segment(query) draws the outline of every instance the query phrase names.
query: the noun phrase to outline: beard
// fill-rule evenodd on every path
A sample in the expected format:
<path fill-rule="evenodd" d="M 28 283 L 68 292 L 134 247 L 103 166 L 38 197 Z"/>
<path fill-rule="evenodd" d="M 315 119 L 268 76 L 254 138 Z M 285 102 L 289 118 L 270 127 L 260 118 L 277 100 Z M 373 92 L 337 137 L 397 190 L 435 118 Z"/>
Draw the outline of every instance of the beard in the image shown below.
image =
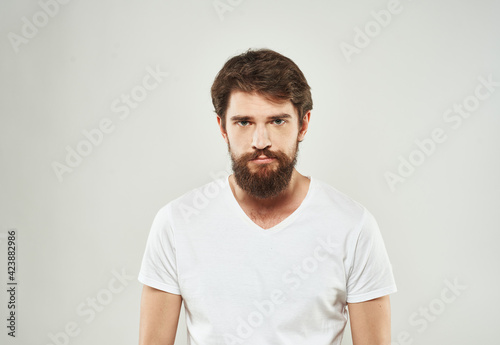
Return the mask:
<path fill-rule="evenodd" d="M 230 145 L 228 142 L 228 150 L 231 155 L 232 167 L 237 185 L 255 198 L 265 199 L 277 196 L 286 189 L 290 182 L 295 165 L 296 166 L 299 147 L 299 141 L 297 140 L 294 152 L 292 157 L 287 156 L 283 151 L 273 152 L 266 148 L 262 150 L 257 150 L 252 153 L 244 154 L 239 157 L 235 157 L 230 149 Z M 275 158 L 273 162 L 262 164 L 253 164 L 252 169 L 249 169 L 248 164 L 250 160 L 257 159 L 260 155 L 264 155 L 269 158 Z"/>

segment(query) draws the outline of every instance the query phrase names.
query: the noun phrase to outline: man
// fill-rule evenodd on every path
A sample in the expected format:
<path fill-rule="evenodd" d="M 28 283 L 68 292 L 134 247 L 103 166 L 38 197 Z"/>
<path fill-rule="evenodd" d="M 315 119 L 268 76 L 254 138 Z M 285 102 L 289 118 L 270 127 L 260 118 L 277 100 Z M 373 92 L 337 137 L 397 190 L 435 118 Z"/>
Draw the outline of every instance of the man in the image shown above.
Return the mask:
<path fill-rule="evenodd" d="M 303 74 L 292 60 L 270 49 L 248 51 L 228 60 L 216 77 L 211 92 L 219 127 L 231 157 L 233 174 L 216 180 L 181 196 L 161 208 L 153 221 L 138 279 L 144 286 L 141 300 L 140 345 L 174 344 L 181 304 L 184 300 L 189 344 L 197 345 L 256 344 L 330 345 L 340 344 L 349 315 L 354 345 L 390 345 L 390 308 L 389 295 L 397 290 L 388 256 L 376 220 L 366 208 L 321 180 L 300 174 L 295 168 L 299 143 L 304 139 L 310 120 L 312 105 L 310 88 Z M 207 202 L 193 212 L 193 203 L 203 194 Z"/>

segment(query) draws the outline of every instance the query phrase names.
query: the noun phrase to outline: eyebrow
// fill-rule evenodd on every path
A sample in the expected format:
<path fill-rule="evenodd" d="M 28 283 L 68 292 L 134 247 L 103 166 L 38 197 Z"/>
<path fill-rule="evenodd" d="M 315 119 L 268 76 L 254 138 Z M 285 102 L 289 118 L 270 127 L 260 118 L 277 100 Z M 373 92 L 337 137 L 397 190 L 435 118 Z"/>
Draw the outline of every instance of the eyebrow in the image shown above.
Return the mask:
<path fill-rule="evenodd" d="M 230 118 L 230 121 L 247 121 L 253 119 L 253 117 L 252 116 L 244 115 L 235 115 Z M 288 118 L 286 119 L 291 119 L 292 117 L 291 115 L 284 113 L 281 114 L 273 115 L 267 117 L 267 119 L 272 120 L 281 119 Z"/>

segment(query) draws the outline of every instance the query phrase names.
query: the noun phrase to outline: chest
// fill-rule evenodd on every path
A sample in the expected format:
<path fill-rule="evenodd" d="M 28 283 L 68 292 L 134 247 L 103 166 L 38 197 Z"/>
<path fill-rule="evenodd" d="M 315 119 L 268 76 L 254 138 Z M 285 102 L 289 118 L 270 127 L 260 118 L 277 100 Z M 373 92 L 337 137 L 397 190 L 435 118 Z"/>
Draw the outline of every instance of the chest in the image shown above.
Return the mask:
<path fill-rule="evenodd" d="M 242 206 L 242 209 L 245 213 L 255 224 L 264 229 L 268 229 L 273 227 L 277 225 L 287 218 L 297 209 L 299 205 L 292 205 L 286 208 L 281 209 L 277 210 L 267 211 L 261 211 L 254 209 L 248 207 Z"/>
<path fill-rule="evenodd" d="M 224 237 L 224 241 L 218 240 L 210 244 L 206 241 L 191 242 L 187 248 L 179 247 L 179 253 L 183 252 L 186 260 L 179 260 L 179 278 L 185 305 L 195 317 L 210 321 L 210 327 L 221 328 L 228 332 L 238 329 L 239 321 L 235 315 L 247 320 L 258 312 L 269 317 L 266 324 L 282 325 L 278 328 L 294 329 L 294 323 L 301 314 L 309 316 L 300 321 L 300 327 L 305 327 L 306 319 L 308 324 L 306 328 L 313 329 L 325 326 L 325 320 L 342 320 L 346 289 L 345 274 L 341 256 L 330 255 L 325 245 L 322 234 L 312 227 L 309 235 L 291 228 L 277 236 L 253 236 L 254 232 L 246 231 L 236 234 L 235 227 L 230 227 L 231 233 Z"/>
<path fill-rule="evenodd" d="M 252 213 L 250 212 L 246 214 L 249 216 L 249 217 L 255 224 L 264 229 L 268 229 L 273 227 L 277 225 L 289 216 L 292 213 L 286 214 L 278 214 L 267 216 L 263 216 L 256 213 Z"/>

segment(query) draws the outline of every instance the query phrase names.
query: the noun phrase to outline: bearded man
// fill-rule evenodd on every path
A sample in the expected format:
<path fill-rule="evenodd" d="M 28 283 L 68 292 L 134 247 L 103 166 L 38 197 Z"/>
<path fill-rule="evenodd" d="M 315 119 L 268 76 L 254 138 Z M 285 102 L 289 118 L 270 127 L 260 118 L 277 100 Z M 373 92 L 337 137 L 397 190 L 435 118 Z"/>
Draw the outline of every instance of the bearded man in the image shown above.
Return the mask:
<path fill-rule="evenodd" d="M 189 344 L 217 345 L 228 344 L 247 344 L 340 345 L 349 317 L 354 345 L 390 345 L 390 294 L 397 291 L 392 269 L 378 225 L 373 215 L 362 205 L 323 181 L 300 173 L 295 169 L 300 141 L 304 140 L 310 120 L 313 103 L 309 86 L 302 72 L 292 60 L 270 49 L 250 50 L 228 60 L 216 76 L 211 90 L 212 100 L 221 134 L 228 146 L 233 173 L 189 192 L 168 203 L 159 210 L 151 227 L 138 279 L 143 285 L 139 334 L 139 345 L 174 344 L 181 305 L 184 301 Z M 210 201 L 191 218 L 183 217 L 183 207 L 191 204 L 199 192 L 212 190 Z"/>

